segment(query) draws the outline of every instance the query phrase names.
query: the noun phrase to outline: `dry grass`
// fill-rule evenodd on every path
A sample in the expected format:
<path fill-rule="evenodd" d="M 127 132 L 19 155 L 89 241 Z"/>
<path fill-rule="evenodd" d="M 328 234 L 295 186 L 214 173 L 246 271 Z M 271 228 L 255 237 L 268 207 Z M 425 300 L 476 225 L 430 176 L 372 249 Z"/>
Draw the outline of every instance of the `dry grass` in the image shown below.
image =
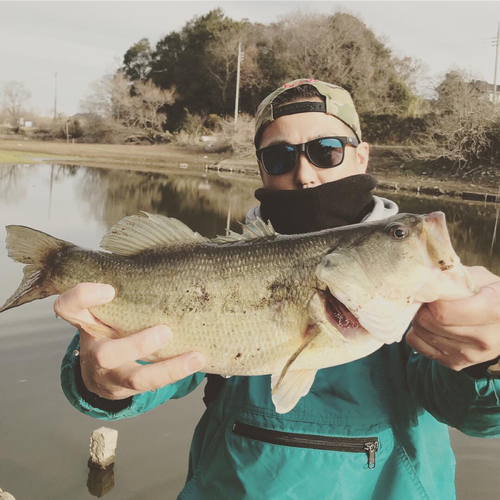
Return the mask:
<path fill-rule="evenodd" d="M 214 130 L 209 130 L 202 125 L 207 119 L 202 116 L 196 115 L 189 115 L 188 123 L 186 128 L 172 136 L 174 143 L 181 146 L 193 147 L 200 151 L 216 153 L 231 153 L 239 155 L 253 154 L 254 120 L 250 115 L 245 114 L 241 114 L 236 125 L 234 119 L 229 117 L 217 119 Z M 202 136 L 207 136 L 210 140 L 202 141 Z"/>
<path fill-rule="evenodd" d="M 151 165 L 156 165 L 168 167 L 177 166 L 181 163 L 186 163 L 191 166 L 203 167 L 207 164 L 216 164 L 228 155 L 210 154 L 200 156 L 200 152 L 193 149 L 171 145 L 123 145 L 70 143 L 51 141 L 17 140 L 0 140 L 0 164 L 24 163 L 24 161 L 4 161 L 2 160 L 22 159 L 21 153 L 25 153 L 24 157 L 38 158 L 44 160 L 56 159 L 61 162 L 83 164 L 120 164 L 125 167 L 134 169 Z"/>

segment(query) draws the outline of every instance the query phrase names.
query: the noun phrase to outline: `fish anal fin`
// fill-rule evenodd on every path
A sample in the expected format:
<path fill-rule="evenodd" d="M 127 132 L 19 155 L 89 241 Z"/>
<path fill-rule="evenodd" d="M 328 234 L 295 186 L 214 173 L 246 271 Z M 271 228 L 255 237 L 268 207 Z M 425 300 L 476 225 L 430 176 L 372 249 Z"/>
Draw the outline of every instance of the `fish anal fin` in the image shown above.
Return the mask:
<path fill-rule="evenodd" d="M 317 371 L 312 368 L 307 370 L 290 370 L 281 378 L 276 374 L 271 377 L 272 399 L 277 413 L 286 413 L 292 410 L 303 396 L 307 395 L 314 381 Z M 280 381 L 278 386 L 278 379 Z"/>

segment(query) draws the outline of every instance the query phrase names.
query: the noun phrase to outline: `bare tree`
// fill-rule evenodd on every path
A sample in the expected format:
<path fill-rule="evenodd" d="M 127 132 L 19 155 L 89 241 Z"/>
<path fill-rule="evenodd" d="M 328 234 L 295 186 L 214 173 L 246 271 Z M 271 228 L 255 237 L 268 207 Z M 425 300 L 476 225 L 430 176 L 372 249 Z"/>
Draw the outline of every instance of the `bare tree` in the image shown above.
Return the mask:
<path fill-rule="evenodd" d="M 26 88 L 22 82 L 14 81 L 10 81 L 3 84 L 1 89 L 1 93 L 5 110 L 9 117 L 11 123 L 14 127 L 19 126 L 19 120 L 20 120 L 25 102 L 31 97 L 30 91 Z"/>
<path fill-rule="evenodd" d="M 219 97 L 222 102 L 222 109 L 226 108 L 226 104 L 234 98 L 235 83 L 237 66 L 238 50 L 238 44 L 242 36 L 238 28 L 226 30 L 218 34 L 207 46 L 205 64 L 210 76 L 214 81 L 220 93 Z"/>
<path fill-rule="evenodd" d="M 419 155 L 423 159 L 431 160 L 441 158 L 451 161 L 459 171 L 466 165 L 474 164 L 483 159 L 488 159 L 492 153 L 492 141 L 497 137 L 500 126 L 500 111 L 489 101 L 487 93 L 482 92 L 475 84 L 470 74 L 460 69 L 448 72 L 436 89 L 438 97 L 433 107 L 434 113 L 427 118 L 428 124 L 427 129 L 422 138 L 426 146 Z"/>
<path fill-rule="evenodd" d="M 260 64 L 270 83 L 308 77 L 336 83 L 350 91 L 359 113 L 404 113 L 411 99 L 411 94 L 396 71 L 390 49 L 362 22 L 353 15 L 338 12 L 331 16 L 325 16 L 317 14 L 292 14 L 269 26 L 259 43 Z"/>
<path fill-rule="evenodd" d="M 161 111 L 168 105 L 172 105 L 175 101 L 175 89 L 165 90 L 161 89 L 149 81 L 144 82 L 138 81 L 133 84 L 133 95 L 126 100 L 124 109 L 125 115 L 120 119 L 131 129 L 140 131 L 140 136 L 144 137 L 153 142 L 164 134 L 163 125 L 167 122 L 167 117 L 166 113 Z"/>
<path fill-rule="evenodd" d="M 132 82 L 119 70 L 115 75 L 107 75 L 92 84 L 90 91 L 81 104 L 82 110 L 107 122 L 108 126 L 114 127 L 121 137 L 125 134 L 127 141 L 135 141 L 144 139 L 153 142 L 161 138 L 164 134 L 163 126 L 167 119 L 165 107 L 175 102 L 175 89 L 164 90 L 159 88 L 150 81 L 144 82 L 138 81 Z"/>
<path fill-rule="evenodd" d="M 122 72 L 118 71 L 117 73 L 110 75 L 106 75 L 91 84 L 88 94 L 81 103 L 81 109 L 85 112 L 99 116 L 104 119 L 120 120 L 121 108 L 125 107 L 130 95 L 130 90 L 132 83 Z"/>
<path fill-rule="evenodd" d="M 396 71 L 398 75 L 412 91 L 417 92 L 417 84 L 423 80 L 428 72 L 429 69 L 427 64 L 421 60 L 407 56 L 401 58 L 395 57 L 393 59 Z"/>

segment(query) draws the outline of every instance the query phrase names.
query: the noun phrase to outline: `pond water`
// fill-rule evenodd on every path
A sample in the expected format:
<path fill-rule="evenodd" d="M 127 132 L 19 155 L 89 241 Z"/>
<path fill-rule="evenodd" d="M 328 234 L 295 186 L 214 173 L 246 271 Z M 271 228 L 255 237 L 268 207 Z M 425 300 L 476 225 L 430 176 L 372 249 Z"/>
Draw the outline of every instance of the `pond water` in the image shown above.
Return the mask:
<path fill-rule="evenodd" d="M 115 422 L 111 426 L 119 431 L 117 461 L 113 469 L 103 477 L 93 474 L 87 467 L 89 436 L 102 423 L 78 413 L 65 399 L 59 385 L 59 370 L 61 359 L 75 329 L 54 317 L 52 297 L 0 314 L 0 488 L 10 492 L 18 499 L 55 500 L 79 500 L 106 495 L 107 499 L 174 499 L 182 486 L 186 477 L 188 453 L 192 432 L 204 409 L 201 387 L 188 397 L 174 401 L 138 418 Z M 159 174 L 44 164 L 35 166 L 0 167 L 0 242 L 5 240 L 5 226 L 9 224 L 26 225 L 86 247 L 97 248 L 100 240 L 109 227 L 123 217 L 143 210 L 178 218 L 206 237 L 224 233 L 229 209 L 232 229 L 238 230 L 238 222 L 255 203 L 253 192 L 259 185 L 258 179 L 226 174 L 205 173 L 180 170 Z M 500 243 L 492 241 L 497 215 L 495 206 L 402 195 L 386 195 L 396 201 L 404 212 L 424 213 L 439 209 L 446 213 L 451 236 L 458 254 L 466 264 L 485 266 L 500 275 Z M 496 460 L 500 451 L 500 441 L 471 438 L 452 430 L 450 435 L 457 458 L 457 491 L 459 499 L 498 499 L 500 484 Z M 14 291 L 22 278 L 22 266 L 10 260 L 0 244 L 0 304 Z"/>

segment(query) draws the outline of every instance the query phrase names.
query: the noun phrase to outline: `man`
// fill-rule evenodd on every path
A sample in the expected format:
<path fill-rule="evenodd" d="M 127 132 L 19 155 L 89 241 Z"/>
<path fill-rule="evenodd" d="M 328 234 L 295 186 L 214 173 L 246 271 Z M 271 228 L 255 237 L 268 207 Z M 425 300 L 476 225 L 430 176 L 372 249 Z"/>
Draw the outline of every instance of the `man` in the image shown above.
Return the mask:
<path fill-rule="evenodd" d="M 491 370 L 500 355 L 500 278 L 479 267 L 471 269 L 481 291 L 473 298 L 428 304 L 420 309 L 404 342 L 385 346 L 366 358 L 341 366 L 320 370 L 310 391 L 289 414 L 278 415 L 271 402 L 269 377 L 233 377 L 224 382 L 211 376 L 206 391 L 207 410 L 196 429 L 191 449 L 188 480 L 179 498 L 190 499 L 332 498 L 343 499 L 454 498 L 454 460 L 445 423 L 473 436 L 500 436 L 500 381 Z M 255 140 L 263 187 L 255 193 L 262 206 L 249 212 L 249 219 L 259 215 L 271 220 L 279 233 L 299 233 L 382 218 L 397 212 L 396 204 L 370 194 L 376 183 L 366 173 L 370 146 L 362 141 L 358 117 L 349 94 L 339 87 L 312 80 L 298 80 L 282 86 L 261 103 L 256 118 Z M 192 352 L 168 361 L 141 366 L 134 361 L 150 354 L 176 334 L 159 325 L 121 340 L 98 340 L 81 330 L 71 343 L 62 365 L 62 383 L 66 396 L 78 410 L 98 418 L 115 419 L 141 414 L 172 398 L 184 397 L 202 381 L 203 355 Z M 71 321 L 98 322 L 87 309 L 111 301 L 115 291 L 108 285 L 82 284 L 62 295 L 55 303 L 56 314 Z"/>

